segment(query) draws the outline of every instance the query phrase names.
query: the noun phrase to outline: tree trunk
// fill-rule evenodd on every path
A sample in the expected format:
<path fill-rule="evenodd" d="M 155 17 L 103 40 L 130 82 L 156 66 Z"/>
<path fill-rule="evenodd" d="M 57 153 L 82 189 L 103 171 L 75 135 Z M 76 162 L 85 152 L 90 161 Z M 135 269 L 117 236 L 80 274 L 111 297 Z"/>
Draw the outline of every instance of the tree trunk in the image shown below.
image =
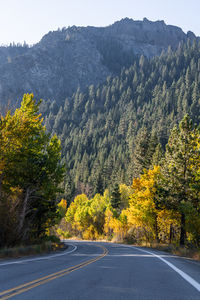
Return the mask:
<path fill-rule="evenodd" d="M 184 246 L 185 244 L 186 233 L 185 226 L 185 214 L 183 213 L 181 213 L 181 226 L 180 241 L 180 246 Z"/>
<path fill-rule="evenodd" d="M 158 230 L 157 217 L 156 215 L 155 220 L 155 235 L 156 243 L 159 243 Z"/>
<path fill-rule="evenodd" d="M 171 223 L 170 225 L 170 229 L 169 240 L 170 245 L 172 242 L 173 232 L 173 228 Z"/>
<path fill-rule="evenodd" d="M 2 186 L 3 174 L 1 174 L 0 179 L 0 194 L 2 191 Z"/>
<path fill-rule="evenodd" d="M 30 191 L 28 187 L 26 190 L 26 191 L 24 200 L 21 215 L 20 213 L 20 217 L 18 229 L 18 233 L 20 236 L 24 225 L 25 218 L 27 209 L 28 197 L 29 199 Z"/>

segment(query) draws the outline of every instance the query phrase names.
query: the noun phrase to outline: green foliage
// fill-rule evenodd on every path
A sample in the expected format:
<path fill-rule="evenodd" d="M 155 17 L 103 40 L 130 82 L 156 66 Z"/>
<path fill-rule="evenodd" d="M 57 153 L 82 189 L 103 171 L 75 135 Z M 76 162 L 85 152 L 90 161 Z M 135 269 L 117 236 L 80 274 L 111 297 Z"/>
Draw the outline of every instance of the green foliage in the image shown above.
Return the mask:
<path fill-rule="evenodd" d="M 156 148 L 155 154 L 149 160 L 150 170 L 144 169 L 142 174 L 138 177 L 133 179 L 132 187 L 122 184 L 114 183 L 110 193 L 107 189 L 103 195 L 97 194 L 89 200 L 85 194 L 78 195 L 70 205 L 66 213 L 66 221 L 68 232 L 85 239 L 96 239 L 104 237 L 110 240 L 120 241 L 124 240 L 139 243 L 146 242 L 150 243 L 157 242 L 168 243 L 176 245 L 182 245 L 187 241 L 187 245 L 199 247 L 200 243 L 199 237 L 200 235 L 200 204 L 199 200 L 200 190 L 200 131 L 192 124 L 191 120 L 187 114 L 179 124 L 179 127 L 175 126 L 172 131 L 166 146 L 166 150 L 163 157 L 160 143 Z M 160 162 L 161 166 L 152 166 L 154 160 Z"/>
<path fill-rule="evenodd" d="M 160 190 L 165 206 L 178 212 L 181 214 L 181 225 L 180 244 L 184 246 L 186 237 L 186 222 L 185 217 L 188 210 L 188 204 L 192 210 L 192 208 L 197 209 L 199 208 L 199 198 L 200 180 L 196 176 L 199 168 L 200 156 L 198 143 L 199 139 L 199 131 L 193 125 L 191 120 L 187 114 L 180 123 L 179 127 L 175 126 L 171 132 L 168 143 L 166 146 L 166 150 L 162 168 L 163 179 Z"/>
<path fill-rule="evenodd" d="M 61 109 L 55 109 L 55 104 L 50 107 L 49 115 L 45 118 L 45 123 L 51 132 L 56 132 L 60 138 L 63 146 L 62 157 L 65 162 L 70 175 L 65 181 L 66 199 L 70 202 L 75 194 L 84 193 L 91 197 L 97 192 L 101 193 L 105 188 L 111 188 L 115 180 L 130 185 L 133 177 L 137 177 L 142 173 L 144 168 L 152 167 L 152 155 L 155 165 L 161 160 L 160 150 L 164 149 L 173 126 L 179 123 L 185 114 L 189 113 L 194 123 L 199 123 L 200 109 L 199 103 L 200 95 L 200 78 L 199 74 L 200 58 L 199 42 L 183 44 L 175 51 L 170 51 L 150 60 L 144 57 L 140 58 L 135 57 L 132 66 L 128 69 L 123 69 L 117 77 L 109 77 L 104 84 L 97 87 L 91 86 L 83 91 L 79 89 L 73 96 L 67 98 Z M 108 50 L 104 49 L 104 60 L 108 61 L 112 55 L 106 53 L 116 46 L 110 40 Z M 160 149 L 156 148 L 160 142 Z"/>
<path fill-rule="evenodd" d="M 102 177 L 100 173 L 98 173 L 96 180 L 94 183 L 94 193 L 97 194 L 97 193 L 103 195 L 104 188 L 103 187 L 103 182 Z"/>
<path fill-rule="evenodd" d="M 113 188 L 111 192 L 111 205 L 114 209 L 118 209 L 120 207 L 121 201 L 121 196 L 119 187 L 118 183 L 115 183 Z"/>
<path fill-rule="evenodd" d="M 1 116 L 0 131 L 0 209 L 6 213 L 5 216 L 11 220 L 12 226 L 8 225 L 10 231 L 10 238 L 6 226 L 1 227 L 0 243 L 14 243 L 20 240 L 25 241 L 31 239 L 36 239 L 45 234 L 46 228 L 54 224 L 56 215 L 56 194 L 61 191 L 58 185 L 62 182 L 64 173 L 64 166 L 60 163 L 61 155 L 61 145 L 56 135 L 51 137 L 46 132 L 45 128 L 42 124 L 43 119 L 39 113 L 39 108 L 40 102 L 36 103 L 32 94 L 26 94 L 23 98 L 20 108 L 15 111 L 13 115 L 8 111 L 5 117 Z"/>
<path fill-rule="evenodd" d="M 85 238 L 94 239 L 100 236 L 103 232 L 104 220 L 105 216 L 104 214 L 107 207 L 109 203 L 109 199 L 105 190 L 104 195 L 96 194 L 90 201 L 85 194 L 76 196 L 74 200 L 69 207 L 66 213 L 65 221 L 70 224 L 71 228 L 71 233 Z"/>

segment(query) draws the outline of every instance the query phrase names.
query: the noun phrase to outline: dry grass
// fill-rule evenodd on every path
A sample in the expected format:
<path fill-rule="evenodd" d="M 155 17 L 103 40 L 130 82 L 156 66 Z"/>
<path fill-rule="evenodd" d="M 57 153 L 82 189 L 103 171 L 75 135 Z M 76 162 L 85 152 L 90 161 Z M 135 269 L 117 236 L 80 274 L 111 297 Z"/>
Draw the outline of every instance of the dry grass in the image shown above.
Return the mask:
<path fill-rule="evenodd" d="M 193 249 L 185 247 L 178 247 L 173 245 L 165 244 L 153 243 L 151 244 L 146 243 L 142 244 L 142 246 L 141 244 L 137 246 L 141 246 L 146 247 L 162 251 L 173 254 L 178 256 L 190 258 L 195 260 L 199 260 L 200 262 L 200 249 L 197 249 L 193 248 Z"/>
<path fill-rule="evenodd" d="M 10 248 L 1 248 L 0 251 L 0 258 L 17 258 L 25 256 L 40 254 L 48 253 L 54 251 L 64 248 L 62 243 L 57 243 L 49 241 L 47 242 L 46 242 L 39 244 L 27 246 L 22 246 Z"/>
<path fill-rule="evenodd" d="M 182 256 L 194 259 L 195 260 L 199 260 L 200 262 L 200 249 L 189 249 L 180 247 L 176 249 L 171 253 L 178 255 L 178 256 Z"/>
<path fill-rule="evenodd" d="M 95 240 L 99 242 L 103 242 L 122 243 L 127 244 L 135 246 L 150 248 L 162 251 L 173 254 L 178 256 L 185 257 L 200 261 L 200 249 L 194 249 L 183 247 L 179 247 L 172 245 L 168 244 L 150 243 L 146 242 L 142 242 L 139 244 L 133 244 L 133 242 L 127 242 L 129 241 L 123 242 L 125 241 L 120 238 L 116 237 L 114 237 L 111 241 L 107 239 L 102 237 L 102 238 Z M 76 240 L 89 241 L 93 241 L 91 240 L 86 240 L 76 236 L 73 236 L 67 239 Z"/>

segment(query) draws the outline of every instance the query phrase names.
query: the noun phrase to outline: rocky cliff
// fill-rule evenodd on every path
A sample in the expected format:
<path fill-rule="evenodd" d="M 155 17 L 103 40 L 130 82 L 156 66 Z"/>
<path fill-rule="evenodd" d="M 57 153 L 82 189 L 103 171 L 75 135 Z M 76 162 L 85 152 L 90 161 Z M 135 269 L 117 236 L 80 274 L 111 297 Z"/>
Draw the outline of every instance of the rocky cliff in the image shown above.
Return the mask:
<path fill-rule="evenodd" d="M 158 55 L 169 46 L 176 47 L 180 42 L 196 38 L 192 32 L 184 33 L 180 28 L 166 24 L 162 21 L 153 22 L 146 19 L 142 21 L 136 21 L 126 18 L 109 26 L 103 28 L 90 27 L 77 27 L 75 26 L 56 31 L 50 32 L 43 37 L 40 42 L 31 47 L 12 46 L 6 47 L 0 47 L 0 105 L 10 102 L 12 105 L 17 106 L 21 100 L 23 94 L 27 92 L 33 92 L 37 98 L 49 99 L 52 101 L 61 102 L 79 87 L 83 88 L 91 84 L 95 85 L 105 80 L 107 76 L 117 74 L 123 66 L 127 67 L 133 63 L 136 55 L 144 55 L 148 57 Z"/>

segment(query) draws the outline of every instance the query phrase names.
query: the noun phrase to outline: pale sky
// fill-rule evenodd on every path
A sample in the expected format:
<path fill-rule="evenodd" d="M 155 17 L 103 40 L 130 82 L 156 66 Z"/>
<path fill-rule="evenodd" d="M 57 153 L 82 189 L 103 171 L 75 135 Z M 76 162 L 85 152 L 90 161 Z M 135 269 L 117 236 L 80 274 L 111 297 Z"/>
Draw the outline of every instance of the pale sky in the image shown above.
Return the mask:
<path fill-rule="evenodd" d="M 123 18 L 128 17 L 137 20 L 141 20 L 145 17 L 152 21 L 159 20 L 164 20 L 166 24 L 176 25 L 182 28 L 184 32 L 191 31 L 200 36 L 200 0 L 0 0 L 0 45 L 15 42 L 23 43 L 25 41 L 29 44 L 33 44 L 39 42 L 43 35 L 47 33 L 51 30 L 56 30 L 59 28 L 75 25 L 80 26 L 107 26 Z"/>

